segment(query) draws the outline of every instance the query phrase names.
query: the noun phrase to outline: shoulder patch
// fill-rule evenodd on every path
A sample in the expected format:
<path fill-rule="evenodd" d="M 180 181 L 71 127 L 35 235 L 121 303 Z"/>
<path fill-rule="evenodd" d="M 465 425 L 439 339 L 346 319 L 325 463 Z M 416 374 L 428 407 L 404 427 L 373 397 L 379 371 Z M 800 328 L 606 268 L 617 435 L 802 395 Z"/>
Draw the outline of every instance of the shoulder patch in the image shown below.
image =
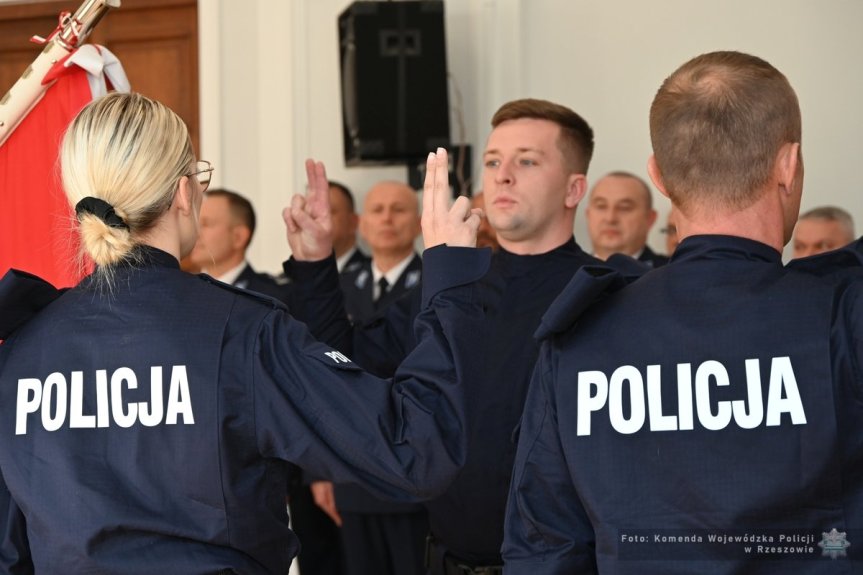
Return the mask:
<path fill-rule="evenodd" d="M 219 288 L 250 299 L 256 300 L 266 305 L 276 308 L 288 309 L 284 303 L 274 298 L 260 293 L 222 282 L 206 274 L 201 273 L 196 276 L 206 282 Z"/>
<path fill-rule="evenodd" d="M 786 266 L 790 269 L 819 276 L 834 276 L 838 274 L 848 273 L 855 269 L 859 273 L 863 272 L 863 237 L 846 246 L 834 251 L 790 261 Z"/>

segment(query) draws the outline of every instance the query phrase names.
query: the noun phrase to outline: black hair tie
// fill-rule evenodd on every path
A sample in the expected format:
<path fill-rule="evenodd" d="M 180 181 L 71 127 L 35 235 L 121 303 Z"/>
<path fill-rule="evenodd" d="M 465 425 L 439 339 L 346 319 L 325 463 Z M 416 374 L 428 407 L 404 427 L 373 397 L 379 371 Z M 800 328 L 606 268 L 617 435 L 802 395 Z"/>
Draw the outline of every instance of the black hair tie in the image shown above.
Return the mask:
<path fill-rule="evenodd" d="M 84 198 L 77 203 L 75 208 L 76 216 L 80 219 L 82 213 L 89 213 L 98 217 L 109 226 L 115 228 L 129 229 L 128 225 L 121 217 L 117 215 L 112 205 L 99 198 L 89 196 Z"/>

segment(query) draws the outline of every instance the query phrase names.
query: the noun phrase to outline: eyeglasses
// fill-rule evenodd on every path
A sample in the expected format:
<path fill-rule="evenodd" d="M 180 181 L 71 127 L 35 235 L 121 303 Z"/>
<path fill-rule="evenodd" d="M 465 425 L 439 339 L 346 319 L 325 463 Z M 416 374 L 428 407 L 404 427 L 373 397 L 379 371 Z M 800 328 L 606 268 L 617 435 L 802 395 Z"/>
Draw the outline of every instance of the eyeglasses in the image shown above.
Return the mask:
<path fill-rule="evenodd" d="M 202 186 L 204 192 L 208 188 L 214 168 L 210 162 L 202 160 L 196 162 L 195 170 L 187 176 L 196 176 L 197 179 Z"/>

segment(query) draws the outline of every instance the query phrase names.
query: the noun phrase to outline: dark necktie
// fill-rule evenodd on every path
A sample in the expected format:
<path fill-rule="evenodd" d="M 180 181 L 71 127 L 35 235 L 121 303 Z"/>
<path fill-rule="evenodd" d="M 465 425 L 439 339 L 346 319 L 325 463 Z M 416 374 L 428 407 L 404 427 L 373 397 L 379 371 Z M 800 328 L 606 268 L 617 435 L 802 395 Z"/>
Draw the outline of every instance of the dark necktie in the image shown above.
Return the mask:
<path fill-rule="evenodd" d="M 378 297 L 375 301 L 375 304 L 379 304 L 386 294 L 390 285 L 385 276 L 382 276 L 377 283 L 379 287 Z"/>

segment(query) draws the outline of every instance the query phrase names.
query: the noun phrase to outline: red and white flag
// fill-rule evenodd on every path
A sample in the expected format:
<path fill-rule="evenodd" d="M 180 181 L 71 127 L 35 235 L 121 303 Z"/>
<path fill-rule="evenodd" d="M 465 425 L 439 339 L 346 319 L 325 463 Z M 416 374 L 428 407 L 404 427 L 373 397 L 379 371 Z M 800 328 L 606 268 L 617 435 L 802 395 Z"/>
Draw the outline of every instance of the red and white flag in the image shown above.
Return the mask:
<path fill-rule="evenodd" d="M 129 92 L 129 83 L 117 58 L 104 47 L 87 44 L 75 50 L 67 58 L 53 66 L 42 83 L 53 82 L 42 98 L 0 146 L 0 278 L 10 268 L 20 269 L 39 276 L 58 287 L 67 287 L 76 284 L 89 267 L 79 265 L 77 237 L 74 230 L 74 214 L 67 201 L 61 185 L 58 156 L 60 141 L 71 120 L 88 102 L 112 89 Z"/>

